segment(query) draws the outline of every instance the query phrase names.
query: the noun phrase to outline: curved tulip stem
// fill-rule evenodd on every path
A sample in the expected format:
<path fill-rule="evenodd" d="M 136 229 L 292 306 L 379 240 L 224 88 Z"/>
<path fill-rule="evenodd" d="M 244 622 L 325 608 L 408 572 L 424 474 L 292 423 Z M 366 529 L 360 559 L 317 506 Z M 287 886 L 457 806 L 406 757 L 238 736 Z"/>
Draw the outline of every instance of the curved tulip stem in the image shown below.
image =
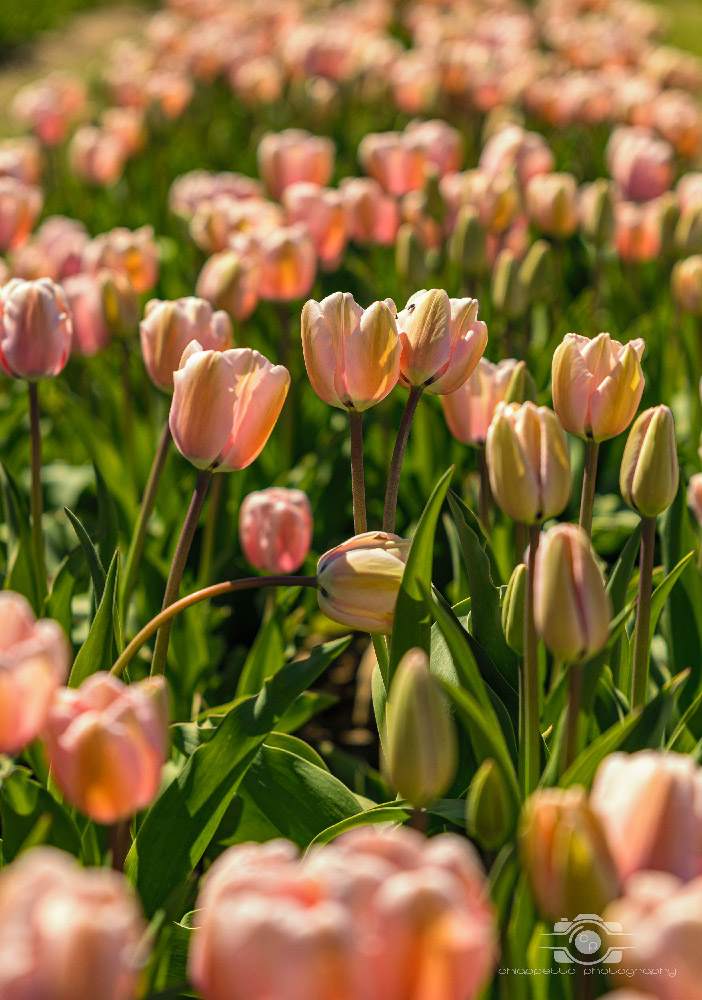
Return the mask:
<path fill-rule="evenodd" d="M 163 611 L 176 601 L 185 567 L 207 492 L 213 473 L 208 470 L 201 470 L 198 474 L 195 488 L 189 509 L 184 522 L 171 567 L 162 606 Z M 172 623 L 170 617 L 158 631 L 151 667 L 151 675 L 164 673 Z"/>
<path fill-rule="evenodd" d="M 541 769 L 541 738 L 539 724 L 538 642 L 534 621 L 534 575 L 536 555 L 540 540 L 540 524 L 529 526 L 529 543 L 527 585 L 525 604 L 524 633 L 524 652 L 522 668 L 520 699 L 520 757 L 522 785 L 525 798 L 534 791 L 538 783 Z"/>
<path fill-rule="evenodd" d="M 650 627 L 653 571 L 656 528 L 656 518 L 642 517 L 641 522 L 642 530 L 639 563 L 639 581 L 637 611 L 635 632 L 631 703 L 633 709 L 646 704 L 648 688 L 650 641 Z"/>
<path fill-rule="evenodd" d="M 31 487 L 30 502 L 32 539 L 39 600 L 43 601 L 47 592 L 47 581 L 42 524 L 43 505 L 41 475 L 41 443 L 39 389 L 37 382 L 29 382 L 30 444 Z"/>
<path fill-rule="evenodd" d="M 490 525 L 490 513 L 492 497 L 485 448 L 484 446 L 478 448 L 477 456 L 479 473 L 479 485 L 478 508 L 479 519 L 486 532 L 489 533 Z"/>
<path fill-rule="evenodd" d="M 412 422 L 419 400 L 423 391 L 423 386 L 412 386 L 409 391 L 409 395 L 398 430 L 390 466 L 386 490 L 383 524 L 383 531 L 393 533 L 395 529 L 396 511 L 402 464 Z"/>
<path fill-rule="evenodd" d="M 352 409 L 349 412 L 351 444 L 351 468 L 354 526 L 354 534 L 360 534 L 367 531 L 367 523 L 364 466 L 363 461 L 363 440 L 362 413 Z"/>
<path fill-rule="evenodd" d="M 169 623 L 179 614 L 194 605 L 203 601 L 207 601 L 226 594 L 256 588 L 278 586 L 290 586 L 317 587 L 317 578 L 313 576 L 281 576 L 253 577 L 221 582 L 188 595 L 170 604 L 141 629 L 115 662 L 111 669 L 112 674 L 119 676 L 142 647 L 161 627 Z"/>
<path fill-rule="evenodd" d="M 566 771 L 575 760 L 578 748 L 578 726 L 582 700 L 583 678 L 583 665 L 579 663 L 570 663 L 568 667 L 568 697 L 566 709 L 565 732 L 562 773 Z"/>
<path fill-rule="evenodd" d="M 599 447 L 599 442 L 588 440 L 586 444 L 586 449 L 580 515 L 580 526 L 590 538 L 592 531 L 592 523 L 596 481 Z"/>
<path fill-rule="evenodd" d="M 166 421 L 152 464 L 125 563 L 122 597 L 122 620 L 125 621 L 136 579 L 139 565 L 143 551 L 149 521 L 153 510 L 170 444 L 172 439 L 169 425 Z"/>

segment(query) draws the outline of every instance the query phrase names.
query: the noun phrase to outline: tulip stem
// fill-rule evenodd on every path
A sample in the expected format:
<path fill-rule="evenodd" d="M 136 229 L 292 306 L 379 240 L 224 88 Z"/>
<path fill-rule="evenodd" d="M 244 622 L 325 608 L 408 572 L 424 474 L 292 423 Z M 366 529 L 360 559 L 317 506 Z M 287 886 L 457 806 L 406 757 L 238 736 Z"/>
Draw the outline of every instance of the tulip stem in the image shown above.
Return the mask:
<path fill-rule="evenodd" d="M 210 580 L 218 517 L 220 509 L 225 478 L 222 474 L 214 477 L 214 481 L 212 485 L 203 535 L 198 574 L 198 579 L 200 586 L 206 586 Z"/>
<path fill-rule="evenodd" d="M 30 498 L 32 537 L 39 603 L 42 604 L 47 592 L 47 581 L 42 524 L 43 505 L 41 475 L 41 443 L 39 389 L 37 382 L 29 382 L 30 444 L 31 487 Z"/>
<path fill-rule="evenodd" d="M 367 523 L 364 466 L 363 459 L 363 440 L 362 413 L 350 408 L 349 413 L 351 444 L 351 466 L 352 486 L 354 529 L 355 534 L 360 534 L 367 531 Z"/>
<path fill-rule="evenodd" d="M 148 525 L 154 506 L 171 440 L 170 424 L 166 421 L 153 461 L 144 493 L 142 498 L 136 523 L 125 563 L 122 599 L 122 619 L 125 623 L 137 575 L 138 568 L 143 552 Z"/>
<path fill-rule="evenodd" d="M 123 404 L 123 425 L 125 456 L 128 467 L 134 468 L 133 414 L 133 395 L 130 376 L 130 358 L 129 345 L 123 338 L 120 342 L 121 362 L 121 373 Z"/>
<path fill-rule="evenodd" d="M 540 540 L 540 524 L 529 526 L 529 542 L 527 584 L 525 603 L 524 634 L 524 652 L 522 668 L 520 711 L 520 762 L 522 770 L 522 783 L 525 798 L 534 791 L 538 783 L 541 769 L 541 740 L 539 722 L 538 643 L 534 620 L 534 577 L 536 554 Z"/>
<path fill-rule="evenodd" d="M 184 570 L 207 492 L 213 473 L 209 470 L 200 470 L 189 509 L 184 522 L 171 566 L 163 601 L 162 610 L 166 609 L 177 600 Z M 164 673 L 172 623 L 169 617 L 158 631 L 151 667 L 151 676 Z"/>
<path fill-rule="evenodd" d="M 642 530 L 639 563 L 639 579 L 637 612 L 635 632 L 631 704 L 633 709 L 645 705 L 647 699 L 650 645 L 650 624 L 655 541 L 656 531 L 656 519 L 652 517 L 642 517 L 641 522 Z"/>
<path fill-rule="evenodd" d="M 423 386 L 412 386 L 409 391 L 409 395 L 398 430 L 390 466 L 386 490 L 383 524 L 383 531 L 393 533 L 395 529 L 396 512 L 402 464 L 412 422 L 417 406 L 423 390 Z"/>
<path fill-rule="evenodd" d="M 586 444 L 586 448 L 580 515 L 580 526 L 590 538 L 592 531 L 592 523 L 599 449 L 599 442 L 588 440 Z"/>
<path fill-rule="evenodd" d="M 478 508 L 479 519 L 487 534 L 489 534 L 490 526 L 490 516 L 491 500 L 492 498 L 485 450 L 484 446 L 478 448 L 477 455 L 479 474 L 479 485 Z"/>
<path fill-rule="evenodd" d="M 317 587 L 317 577 L 280 575 L 264 577 L 259 576 L 221 582 L 188 595 L 172 603 L 145 625 L 129 644 L 115 662 L 111 669 L 112 675 L 120 675 L 142 646 L 162 627 L 183 611 L 200 602 L 207 601 L 226 594 L 255 588 L 279 586 L 296 586 Z"/>
<path fill-rule="evenodd" d="M 583 680 L 583 665 L 579 663 L 570 663 L 568 667 L 568 698 L 566 710 L 565 736 L 562 773 L 566 771 L 575 760 L 578 748 L 578 725 L 582 700 Z"/>
<path fill-rule="evenodd" d="M 124 870 L 124 865 L 131 846 L 130 821 L 127 819 L 116 822 L 110 829 L 109 834 L 109 840 L 111 852 L 111 865 L 114 870 L 121 872 Z"/>

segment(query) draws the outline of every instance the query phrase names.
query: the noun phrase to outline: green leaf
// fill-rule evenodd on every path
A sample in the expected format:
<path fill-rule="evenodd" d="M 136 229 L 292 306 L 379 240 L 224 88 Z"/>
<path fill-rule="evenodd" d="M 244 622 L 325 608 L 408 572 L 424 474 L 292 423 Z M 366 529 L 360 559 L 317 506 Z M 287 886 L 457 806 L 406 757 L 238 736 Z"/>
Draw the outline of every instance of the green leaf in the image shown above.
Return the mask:
<path fill-rule="evenodd" d="M 666 605 L 663 629 L 668 644 L 671 672 L 676 673 L 686 668 L 691 670 L 690 678 L 681 696 L 681 707 L 687 707 L 702 688 L 702 576 L 693 560 L 685 568 L 680 578 L 680 585 L 671 593 Z M 696 537 L 690 522 L 691 516 L 687 506 L 687 492 L 685 478 L 681 477 L 680 487 L 676 498 L 662 520 L 661 533 L 663 564 L 666 572 L 670 572 L 681 557 L 696 546 Z"/>
<path fill-rule="evenodd" d="M 24 768 L 13 766 L 0 777 L 0 813 L 3 834 L 2 847 L 3 863 L 8 864 L 23 850 L 40 842 L 50 844 L 77 856 L 81 854 L 81 836 L 71 815 L 50 793 L 31 777 L 30 772 Z"/>
<path fill-rule="evenodd" d="M 150 916 L 198 864 L 249 766 L 278 719 L 300 695 L 348 645 L 351 638 L 347 637 L 314 649 L 308 658 L 291 662 L 266 682 L 257 697 L 249 696 L 234 707 L 222 721 L 211 739 L 197 749 L 147 812 L 126 861 L 125 871 L 137 888 L 146 912 Z"/>
<path fill-rule="evenodd" d="M 410 805 L 402 801 L 380 804 L 341 821 L 321 832 L 315 837 L 310 846 L 326 844 L 347 831 L 368 825 L 391 822 L 399 824 L 404 822 L 411 816 L 413 811 Z"/>
<path fill-rule="evenodd" d="M 36 614 L 41 614 L 39 589 L 37 582 L 30 525 L 29 513 L 17 485 L 4 464 L 0 461 L 0 488 L 2 495 L 5 523 L 7 527 L 7 567 L 4 588 L 12 590 L 25 596 L 32 606 Z"/>
<path fill-rule="evenodd" d="M 694 551 L 690 551 L 681 559 L 654 591 L 651 600 L 651 609 L 650 638 L 652 639 L 659 619 L 668 598 L 675 584 L 681 575 L 694 558 L 695 554 Z"/>
<path fill-rule="evenodd" d="M 245 695 L 256 694 L 260 691 L 266 679 L 281 669 L 285 661 L 285 642 L 280 615 L 274 607 L 267 620 L 263 622 L 245 661 L 236 689 L 237 697 Z"/>
<path fill-rule="evenodd" d="M 94 619 L 87 637 L 75 659 L 68 682 L 69 687 L 76 688 L 89 676 L 101 670 L 109 670 L 114 661 L 113 652 L 113 637 L 118 628 L 118 611 L 117 606 L 119 550 L 116 550 L 108 571 L 103 593 Z"/>
<path fill-rule="evenodd" d="M 106 574 L 97 550 L 84 527 L 78 518 L 67 506 L 63 508 L 73 527 L 86 558 L 95 593 L 96 604 L 100 604 L 106 581 Z"/>
<path fill-rule="evenodd" d="M 93 461 L 93 468 L 96 486 L 98 522 L 101 538 L 99 544 L 99 551 L 103 565 L 118 546 L 119 536 L 119 523 L 115 504 L 97 464 Z"/>
<path fill-rule="evenodd" d="M 431 629 L 430 616 L 418 585 L 418 580 L 422 580 L 428 587 L 431 582 L 433 559 L 434 540 L 438 518 L 454 471 L 452 466 L 441 478 L 428 501 L 415 530 L 395 608 L 388 672 L 384 678 L 386 689 L 391 682 L 394 672 L 403 655 L 411 648 L 418 647 L 430 653 Z"/>

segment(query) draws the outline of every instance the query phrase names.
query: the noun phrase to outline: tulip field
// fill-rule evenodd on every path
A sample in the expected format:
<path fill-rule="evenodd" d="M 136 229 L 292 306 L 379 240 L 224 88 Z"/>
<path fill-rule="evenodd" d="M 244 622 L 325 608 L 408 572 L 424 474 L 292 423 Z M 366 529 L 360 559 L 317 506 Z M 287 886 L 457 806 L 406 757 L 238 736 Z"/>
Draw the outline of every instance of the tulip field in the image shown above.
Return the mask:
<path fill-rule="evenodd" d="M 702 985 L 702 57 L 672 46 L 676 11 L 633 0 L 167 0 L 144 16 L 139 38 L 114 38 L 97 75 L 56 71 L 19 86 L 0 123 L 0 408 L 0 1000 L 701 1000 Z"/>

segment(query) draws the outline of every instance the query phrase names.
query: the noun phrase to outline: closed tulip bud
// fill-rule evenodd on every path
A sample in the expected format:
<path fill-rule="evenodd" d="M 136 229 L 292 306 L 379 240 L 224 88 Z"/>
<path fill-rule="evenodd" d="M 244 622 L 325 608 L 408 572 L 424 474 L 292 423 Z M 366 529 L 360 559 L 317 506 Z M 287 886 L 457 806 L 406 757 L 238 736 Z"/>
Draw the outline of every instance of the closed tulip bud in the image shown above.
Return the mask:
<path fill-rule="evenodd" d="M 242 502 L 239 515 L 239 532 L 241 547 L 248 562 L 256 568 L 270 574 L 291 574 L 301 566 L 308 554 L 312 538 L 312 514 L 309 500 L 302 490 L 272 487 L 248 494 Z"/>
<path fill-rule="evenodd" d="M 537 524 L 562 512 L 569 500 L 571 489 L 571 474 L 568 448 L 564 432 L 555 414 L 546 407 L 536 407 L 531 401 L 521 405 L 500 403 L 487 434 L 486 453 L 493 496 L 502 510 L 515 520 L 528 524 Z"/>
<path fill-rule="evenodd" d="M 106 326 L 114 336 L 123 337 L 133 333 L 138 324 L 139 306 L 135 292 L 127 275 L 116 271 L 104 270 L 95 275 L 99 289 Z"/>
<path fill-rule="evenodd" d="M 676 235 L 678 228 L 680 213 L 677 198 L 672 192 L 668 192 L 658 200 L 657 214 L 658 236 L 661 254 L 670 255 L 676 250 Z"/>
<path fill-rule="evenodd" d="M 678 254 L 685 255 L 698 254 L 702 252 L 702 205 L 694 204 L 684 209 L 680 214 L 674 232 L 674 248 Z"/>
<path fill-rule="evenodd" d="M 688 505 L 692 510 L 699 524 L 702 525 L 702 473 L 698 473 L 691 476 L 688 484 L 687 499 Z"/>
<path fill-rule="evenodd" d="M 0 592 L 0 753 L 13 754 L 35 739 L 43 728 L 56 690 L 68 678 L 69 650 L 61 628 L 56 622 L 46 619 L 37 621 L 27 600 L 20 595 L 9 591 Z"/>
<path fill-rule="evenodd" d="M 173 373 L 178 370 L 183 353 L 192 340 L 196 340 L 206 350 L 224 351 L 232 345 L 231 321 L 225 311 L 214 312 L 210 303 L 201 298 L 187 297 L 171 301 L 152 300 L 147 303 L 145 316 L 140 325 L 141 348 L 145 366 L 152 381 L 157 387 L 169 392 L 173 389 Z"/>
<path fill-rule="evenodd" d="M 620 434 L 632 421 L 641 399 L 644 383 L 640 362 L 645 346 L 640 338 L 625 345 L 611 339 L 609 333 L 601 333 L 592 340 L 569 332 L 554 353 L 552 365 L 552 387 L 554 408 L 564 428 L 571 433 L 586 440 L 603 441 Z"/>
<path fill-rule="evenodd" d="M 632 427 L 625 446 L 620 473 L 620 489 L 625 502 L 644 518 L 654 518 L 671 505 L 677 493 L 679 482 L 679 472 L 673 415 L 667 406 L 660 405 L 644 411 L 637 419 Z"/>
<path fill-rule="evenodd" d="M 673 298 L 682 311 L 695 315 L 702 315 L 702 255 L 696 255 L 677 262 L 672 269 L 671 278 L 671 283 Z"/>
<path fill-rule="evenodd" d="M 543 302 L 551 298 L 554 286 L 553 252 L 550 244 L 544 240 L 538 240 L 529 249 L 519 269 L 519 281 L 523 285 L 528 302 Z"/>
<path fill-rule="evenodd" d="M 364 311 L 354 300 L 350 293 L 337 292 L 318 302 L 310 299 L 303 308 L 301 326 L 303 352 L 310 382 L 317 395 L 328 404 L 344 409 L 364 410 L 384 399 L 396 385 L 400 370 L 401 345 L 393 311 L 386 302 L 376 302 Z"/>
<path fill-rule="evenodd" d="M 253 255 L 243 255 L 234 250 L 225 250 L 211 256 L 204 265 L 196 283 L 196 295 L 208 300 L 216 310 L 225 310 L 234 320 L 243 321 L 251 315 L 257 306 L 261 271 L 260 261 Z"/>
<path fill-rule="evenodd" d="M 260 297 L 265 300 L 281 302 L 302 298 L 308 294 L 315 279 L 317 258 L 313 243 L 304 226 L 298 224 L 287 228 L 281 228 L 265 236 L 260 243 L 262 269 L 259 290 Z"/>
<path fill-rule="evenodd" d="M 519 281 L 520 263 L 512 251 L 508 249 L 502 249 L 499 253 L 495 262 L 492 275 L 491 296 L 495 309 L 507 318 L 515 318 L 524 314 L 527 305 L 526 294 L 523 284 Z"/>
<path fill-rule="evenodd" d="M 442 395 L 441 400 L 448 428 L 453 436 L 462 443 L 480 446 L 485 444 L 488 429 L 498 403 L 505 400 L 508 394 L 518 367 L 523 364 L 512 359 L 506 359 L 494 364 L 481 357 L 474 372 L 459 389 L 452 393 Z"/>
<path fill-rule="evenodd" d="M 522 403 L 528 401 L 536 402 L 537 398 L 537 392 L 534 378 L 528 370 L 524 361 L 520 361 L 515 364 L 507 389 L 504 399 L 504 403 Z"/>
<path fill-rule="evenodd" d="M 614 863 L 600 822 L 588 804 L 584 789 L 575 787 L 565 790 L 553 788 L 537 791 L 525 802 L 520 822 L 520 854 L 534 897 L 543 916 L 552 920 L 582 913 L 599 914 L 619 893 L 619 883 Z"/>
<path fill-rule="evenodd" d="M 538 228 L 548 235 L 560 239 L 565 239 L 574 233 L 578 223 L 577 186 L 574 175 L 566 173 L 551 173 L 537 176 L 531 179 L 526 189 L 526 202 L 529 215 Z"/>
<path fill-rule="evenodd" d="M 40 997 L 44 1000 L 135 1000 L 145 955 L 141 943 L 147 928 L 137 899 L 123 874 L 104 868 L 83 868 L 68 854 L 51 847 L 39 847 L 25 852 L 0 874 L 0 996 L 9 1000 L 27 1000 Z"/>
<path fill-rule="evenodd" d="M 612 182 L 604 178 L 599 178 L 583 188 L 580 195 L 580 216 L 582 233 L 585 239 L 599 247 L 611 243 L 615 228 L 615 213 L 614 209 L 615 195 Z"/>
<path fill-rule="evenodd" d="M 469 205 L 462 205 L 458 212 L 449 243 L 449 258 L 454 265 L 459 268 L 462 274 L 472 278 L 483 274 L 486 268 L 486 248 L 485 231 L 479 219 L 477 209 Z"/>
<path fill-rule="evenodd" d="M 590 658 L 602 649 L 608 639 L 611 614 L 611 604 L 587 537 L 578 526 L 561 523 L 545 533 L 537 551 L 534 582 L 534 616 L 536 628 L 548 649 L 557 657 L 569 663 L 577 663 Z"/>
<path fill-rule="evenodd" d="M 334 621 L 352 628 L 373 633 L 390 634 L 392 630 L 395 606 L 411 542 L 396 535 L 380 531 L 371 531 L 356 536 L 325 553 L 319 560 L 317 569 L 319 606 L 325 615 Z"/>
<path fill-rule="evenodd" d="M 507 644 L 520 658 L 524 651 L 524 622 L 527 581 L 527 566 L 521 562 L 515 568 L 509 581 L 502 603 L 502 626 Z"/>
<path fill-rule="evenodd" d="M 410 223 L 403 223 L 398 229 L 396 237 L 396 254 L 395 259 L 397 272 L 406 284 L 410 285 L 424 284 L 428 273 L 426 251 L 417 229 Z"/>
<path fill-rule="evenodd" d="M 109 673 L 100 672 L 91 676 L 77 689 L 64 688 L 57 695 L 48 718 L 44 739 L 50 764 L 55 780 L 68 801 L 96 822 L 109 825 L 129 817 L 150 804 L 158 790 L 162 768 L 168 756 L 168 693 L 163 677 L 153 677 L 127 686 Z"/>
<path fill-rule="evenodd" d="M 475 838 L 482 847 L 491 850 L 501 847 L 511 835 L 517 822 L 517 805 L 512 795 L 508 792 L 502 771 L 493 759 L 486 759 L 480 766 L 471 780 L 466 800 L 466 826 L 471 837 Z"/>
<path fill-rule="evenodd" d="M 7 375 L 32 381 L 55 376 L 64 368 L 70 353 L 72 337 L 72 325 L 69 307 L 62 288 L 46 277 L 32 281 L 12 280 L 0 289 L 0 367 Z"/>
<path fill-rule="evenodd" d="M 447 791 L 456 773 L 457 761 L 457 740 L 455 726 L 439 681 L 431 674 L 427 655 L 423 650 L 416 648 L 408 651 L 400 661 L 391 684 L 387 704 L 386 727 L 386 760 L 390 782 L 400 796 L 408 801 L 416 808 L 421 808 L 440 797 Z"/>
<path fill-rule="evenodd" d="M 247 348 L 222 351 L 205 350 L 194 340 L 183 353 L 178 371 L 174 373 L 174 392 L 170 411 L 169 424 L 177 449 L 197 468 L 215 471 L 230 471 L 244 469 L 257 458 L 268 440 L 282 408 L 290 385 L 290 376 L 286 367 L 274 365 L 258 352 Z"/>

